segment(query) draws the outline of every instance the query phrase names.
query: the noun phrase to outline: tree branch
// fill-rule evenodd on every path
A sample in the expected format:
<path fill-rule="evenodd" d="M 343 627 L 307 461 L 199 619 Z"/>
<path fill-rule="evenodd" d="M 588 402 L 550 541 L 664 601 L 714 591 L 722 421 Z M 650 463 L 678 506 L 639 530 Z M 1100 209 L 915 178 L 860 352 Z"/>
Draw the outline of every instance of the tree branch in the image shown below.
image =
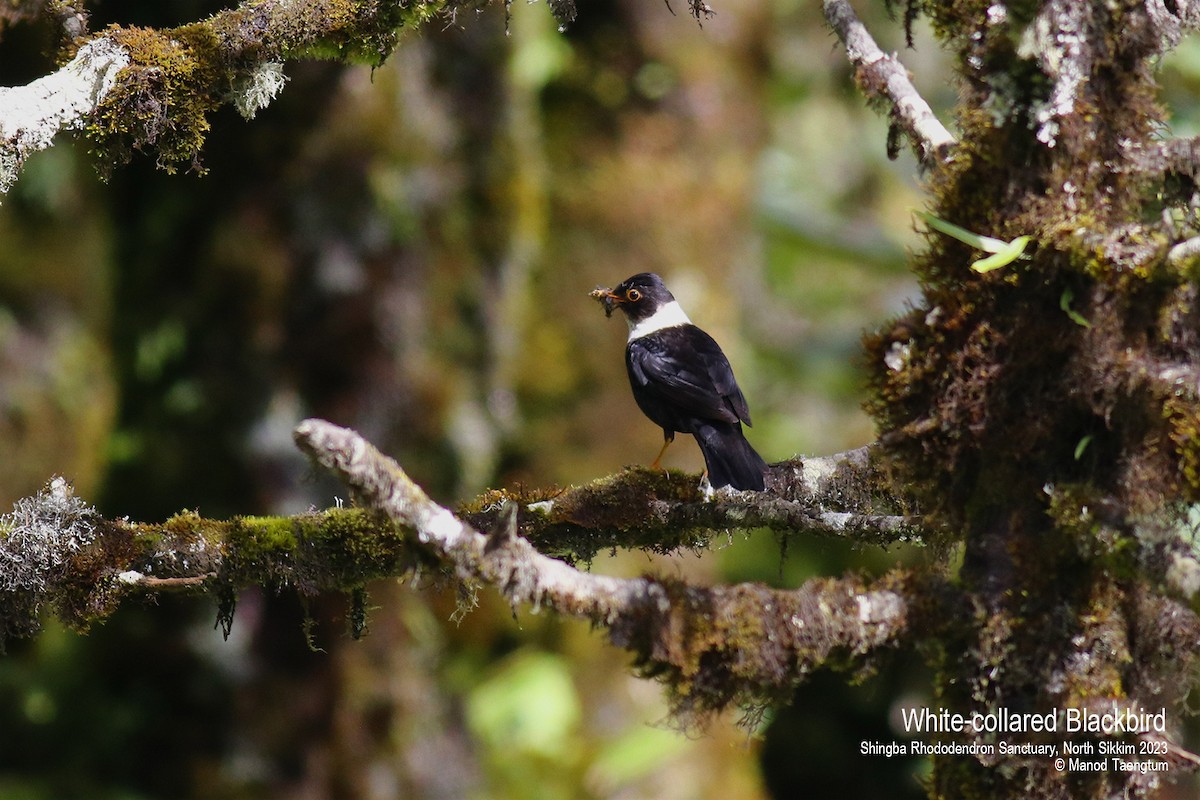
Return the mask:
<path fill-rule="evenodd" d="M 39 610 L 49 606 L 68 624 L 83 629 L 109 615 L 130 592 L 197 589 L 215 594 L 222 605 L 222 622 L 228 626 L 231 600 L 244 586 L 293 587 L 306 594 L 355 590 L 371 580 L 446 566 L 446 558 L 413 541 L 411 528 L 363 508 L 337 508 L 289 517 L 244 517 L 213 521 L 187 511 L 158 524 L 104 519 L 74 495 L 65 480 L 55 479 L 38 495 L 18 501 L 12 513 L 0 517 L 0 640 L 37 631 Z M 850 537 L 881 545 L 922 533 L 917 518 L 876 513 L 871 503 L 885 496 L 873 468 L 870 447 L 845 453 L 775 465 L 769 481 L 778 494 L 719 491 L 711 501 L 701 497 L 694 475 L 635 468 L 568 490 L 521 492 L 491 490 L 462 510 L 460 517 L 470 530 L 512 530 L 538 551 L 574 563 L 590 561 L 602 549 L 633 548 L 662 553 L 706 546 L 719 529 L 759 528 Z M 570 569 L 556 560 L 554 569 Z"/>
<path fill-rule="evenodd" d="M 956 139 L 942 124 L 911 82 L 907 71 L 896 56 L 885 54 L 858 18 L 847 0 L 824 0 L 823 7 L 827 21 L 842 41 L 850 61 L 855 66 L 857 81 L 869 98 L 887 103 L 892 121 L 908 136 L 922 165 L 928 167 L 950 160 Z"/>
<path fill-rule="evenodd" d="M 517 533 L 516 504 L 507 504 L 502 523 L 486 535 L 431 500 L 399 467 L 352 431 L 318 420 L 307 420 L 295 429 L 299 447 L 346 482 L 366 505 L 381 510 L 398 525 L 415 530 L 418 540 L 455 569 L 460 578 L 495 586 L 510 603 L 552 608 L 608 628 L 612 642 L 635 652 L 640 665 L 668 682 L 678 712 L 701 712 L 721 708 L 731 702 L 751 703 L 785 695 L 808 671 L 826 664 L 835 651 L 847 653 L 852 660 L 883 646 L 895 644 L 910 628 L 912 577 L 896 571 L 870 587 L 853 578 L 813 580 L 790 592 L 753 585 L 705 588 L 657 578 L 622 579 L 583 572 L 537 551 Z"/>
<path fill-rule="evenodd" d="M 341 508 L 289 517 L 241 517 L 228 520 L 211 520 L 187 511 L 158 524 L 105 519 L 75 495 L 65 481 L 57 477 L 38 495 L 18 501 L 11 513 L 0 516 L 0 651 L 7 637 L 29 636 L 39 629 L 41 612 L 51 608 L 63 622 L 81 630 L 109 616 L 130 593 L 201 590 L 217 597 L 220 622 L 228 629 L 236 593 L 247 586 L 292 587 L 309 596 L 322 591 L 354 591 L 373 579 L 403 575 L 421 568 L 437 568 L 437 564 L 410 541 L 409 536 L 373 511 Z"/>
<path fill-rule="evenodd" d="M 0 194 L 12 187 L 28 154 L 48 147 L 59 130 L 85 127 L 105 168 L 127 161 L 133 149 L 157 152 L 159 165 L 169 170 L 180 164 L 195 165 L 208 128 L 208 114 L 225 102 L 232 102 L 249 118 L 278 94 L 284 82 L 280 62 L 288 58 L 319 57 L 380 64 L 395 47 L 401 28 L 418 26 L 442 12 L 449 0 L 420 0 L 410 3 L 383 3 L 370 0 L 247 0 L 236 8 L 220 12 L 209 19 L 169 30 L 112 26 L 82 47 L 71 62 L 57 72 L 23 87 L 0 89 Z M 68 12 L 74 7 L 64 4 L 66 30 L 83 30 L 86 20 Z"/>
<path fill-rule="evenodd" d="M 874 448 L 866 447 L 818 458 L 799 458 L 771 466 L 765 493 L 717 492 L 711 500 L 702 497 L 695 475 L 636 467 L 566 490 L 492 490 L 460 509 L 464 520 L 478 529 L 489 530 L 499 524 L 505 505 L 516 503 L 518 532 L 542 552 L 573 562 L 587 562 L 604 549 L 637 548 L 660 553 L 705 546 L 719 530 L 765 528 L 784 534 L 798 533 L 849 538 L 868 545 L 885 546 L 904 541 L 921 542 L 928 533 L 928 523 L 920 517 L 895 512 L 905 504 L 891 494 L 885 478 L 874 468 Z"/>
<path fill-rule="evenodd" d="M 1164 52 L 1174 48 L 1186 33 L 1200 28 L 1200 3 L 1195 0 L 1147 0 L 1145 7 L 1148 18 L 1159 41 L 1159 52 Z"/>
<path fill-rule="evenodd" d="M 153 152 L 163 169 L 199 168 L 199 156 L 209 127 L 208 114 L 229 101 L 248 119 L 277 96 L 285 83 L 281 62 L 297 58 L 322 58 L 379 65 L 391 54 L 403 29 L 417 27 L 441 15 L 452 16 L 459 7 L 475 9 L 478 5 L 461 0 L 414 0 L 410 2 L 380 2 L 376 0 L 244 0 L 240 5 L 194 23 L 170 29 L 111 26 L 82 47 L 71 62 L 53 74 L 22 87 L 0 89 L 0 195 L 12 188 L 28 155 L 49 146 L 57 131 L 85 129 L 103 171 L 127 162 L 135 151 Z M 69 0 L 0 10 L 0 19 L 24 19 L 35 12 L 56 17 L 67 40 L 73 42 L 87 33 L 87 15 Z M 550 9 L 564 25 L 575 16 L 574 0 L 550 0 Z M 712 12 L 703 0 L 691 0 L 689 6 L 698 19 Z"/>
<path fill-rule="evenodd" d="M 780 494 L 720 491 L 712 501 L 701 498 L 694 476 L 635 468 L 543 501 L 492 491 L 460 517 L 433 502 L 399 467 L 352 431 L 310 419 L 295 431 L 299 447 L 348 483 L 366 508 L 338 508 L 290 517 L 243 517 L 219 522 L 186 511 L 158 525 L 103 519 L 59 478 L 0 518 L 0 640 L 36 632 L 41 611 L 49 606 L 67 623 L 82 629 L 106 617 L 131 593 L 201 590 L 217 597 L 219 623 L 228 631 L 237 592 L 248 586 L 293 587 L 307 595 L 329 590 L 356 593 L 370 580 L 421 571 L 448 572 L 464 583 L 493 585 L 509 603 L 551 608 L 607 628 L 612 642 L 635 653 L 639 665 L 666 681 L 678 712 L 701 713 L 736 702 L 745 705 L 783 700 L 807 673 L 823 665 L 850 667 L 917 630 L 928 636 L 939 604 L 933 580 L 896 571 L 870 584 L 857 577 L 812 580 L 792 591 L 748 584 L 707 588 L 657 576 L 628 579 L 592 574 L 539 551 L 521 532 L 528 532 L 540 546 L 574 560 L 589 558 L 602 546 L 666 550 L 703 544 L 713 526 L 844 531 L 867 519 L 876 538 L 911 528 L 910 518 L 820 510 L 819 503 L 858 503 L 854 482 L 871 473 L 871 449 L 775 465 L 769 481 Z M 915 614 L 927 621 L 914 627 Z"/>

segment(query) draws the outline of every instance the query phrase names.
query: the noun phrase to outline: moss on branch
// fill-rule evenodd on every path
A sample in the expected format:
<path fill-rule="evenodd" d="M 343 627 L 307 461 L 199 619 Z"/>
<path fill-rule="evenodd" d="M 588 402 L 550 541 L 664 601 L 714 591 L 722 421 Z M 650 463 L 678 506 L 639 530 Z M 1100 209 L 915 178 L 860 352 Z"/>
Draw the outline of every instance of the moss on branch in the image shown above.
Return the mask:
<path fill-rule="evenodd" d="M 325 591 L 355 592 L 372 579 L 403 575 L 419 565 L 433 563 L 401 530 L 375 511 L 344 507 L 289 517 L 240 517 L 228 520 L 211 520 L 192 512 L 182 512 L 158 524 L 103 519 L 69 494 L 63 495 L 65 483 L 58 482 L 22 504 L 0 524 L 0 645 L 7 635 L 27 635 L 37 630 L 41 611 L 49 609 L 70 626 L 82 631 L 110 615 L 128 594 L 183 589 L 212 593 L 220 604 L 248 585 L 277 590 L 290 586 L 308 596 Z"/>
<path fill-rule="evenodd" d="M 788 703 L 795 688 L 817 669 L 869 670 L 872 658 L 910 638 L 913 631 L 932 636 L 936 616 L 921 603 L 935 595 L 906 572 L 897 569 L 872 584 L 855 577 L 813 579 L 794 590 L 777 590 L 753 583 L 699 588 L 680 581 L 657 579 L 669 601 L 624 614 L 609 631 L 613 643 L 636 653 L 639 672 L 665 683 L 673 711 L 686 720 L 734 705 L 747 709 Z"/>
<path fill-rule="evenodd" d="M 110 615 L 129 593 L 187 590 L 211 593 L 217 600 L 223 624 L 228 625 L 233 599 L 243 587 L 291 588 L 309 596 L 326 591 L 353 593 L 373 579 L 403 576 L 418 566 L 436 570 L 453 566 L 424 546 L 414 530 L 366 508 L 339 508 L 287 517 L 240 517 L 217 521 L 186 510 L 158 524 L 104 519 L 74 496 L 65 482 L 58 478 L 39 495 L 22 501 L 0 524 L 0 639 L 36 632 L 40 612 L 47 607 L 73 628 L 84 629 Z M 635 468 L 566 490 L 492 490 L 465 506 L 458 516 L 475 529 L 494 533 L 515 519 L 516 531 L 538 551 L 570 563 L 589 562 L 601 550 L 624 548 L 663 553 L 706 547 L 716 530 L 767 528 L 783 533 L 804 532 L 845 536 L 882 545 L 920 534 L 917 519 L 882 515 L 867 500 L 883 496 L 879 486 L 850 487 L 855 479 L 871 480 L 865 450 L 837 456 L 775 465 L 771 493 L 720 493 L 708 500 L 700 494 L 696 475 Z"/>
<path fill-rule="evenodd" d="M 706 547 L 719 531 L 768 529 L 780 534 L 831 536 L 884 547 L 901 542 L 922 542 L 930 532 L 925 519 L 908 514 L 909 500 L 895 494 L 886 474 L 878 469 L 868 448 L 823 458 L 798 458 L 772 465 L 766 493 L 720 492 L 710 499 L 703 498 L 697 475 L 635 467 L 568 489 L 492 489 L 458 509 L 464 520 L 480 530 L 494 530 L 508 501 L 518 504 L 518 532 L 542 552 L 573 563 L 588 563 L 599 552 L 616 548 L 637 549 L 663 554 Z"/>
<path fill-rule="evenodd" d="M 324 591 L 343 591 L 352 597 L 351 631 L 362 632 L 365 612 L 364 585 L 372 579 L 405 575 L 419 566 L 441 571 L 468 583 L 491 585 L 513 604 L 533 603 L 604 626 L 615 644 L 631 651 L 640 670 L 665 682 L 676 711 L 688 719 L 737 703 L 747 708 L 781 700 L 814 668 L 860 668 L 871 654 L 898 644 L 912 629 L 933 630 L 931 604 L 912 576 L 899 570 L 870 585 L 855 577 L 812 580 L 796 590 L 778 590 L 754 584 L 704 588 L 661 576 L 623 579 L 583 572 L 540 552 L 519 533 L 518 506 L 507 493 L 491 492 L 468 514 L 456 516 L 431 501 L 395 464 L 350 431 L 310 419 L 297 432 L 302 447 L 344 477 L 367 508 L 340 508 L 288 517 L 244 517 L 214 521 L 186 511 L 155 525 L 102 518 L 59 479 L 0 519 L 0 636 L 33 634 L 46 607 L 80 631 L 107 617 L 130 594 L 185 590 L 209 593 L 216 598 L 218 623 L 228 632 L 238 591 L 246 587 L 291 588 L 309 595 Z M 609 544 L 654 549 L 684 545 L 711 513 L 731 525 L 754 519 L 754 508 L 793 502 L 767 493 L 719 493 L 714 500 L 700 496 L 694 476 L 633 469 L 571 491 L 523 493 L 524 515 L 537 520 L 548 515 L 529 506 L 552 502 L 566 518 L 540 528 L 540 540 L 549 549 L 554 524 L 584 537 L 594 528 Z M 782 472 L 827 486 L 838 470 L 782 466 Z M 646 526 L 664 539 L 619 538 L 637 529 L 637 518 L 660 520 Z M 596 545 L 585 538 L 554 546 L 578 559 L 582 547 L 594 554 Z M 859 463 L 859 453 L 832 463 Z"/>
<path fill-rule="evenodd" d="M 131 62 L 119 75 L 116 84 L 95 110 L 85 130 L 103 170 L 128 162 L 134 151 L 155 153 L 158 165 L 170 172 L 182 167 L 201 170 L 199 156 L 210 125 L 209 114 L 225 102 L 235 101 L 264 65 L 297 58 L 317 58 L 380 65 L 395 48 L 402 30 L 421 26 L 438 15 L 446 6 L 445 0 L 386 2 L 379 0 L 320 0 L 311 3 L 292 0 L 252 0 L 204 20 L 168 30 L 113 26 L 100 33 L 128 51 Z"/>
<path fill-rule="evenodd" d="M 621 579 L 578 570 L 536 551 L 517 531 L 516 503 L 505 501 L 499 525 L 484 532 L 436 504 L 395 463 L 352 431 L 310 418 L 295 429 L 296 443 L 317 462 L 346 482 L 363 503 L 385 512 L 392 521 L 414 528 L 420 540 L 465 579 L 493 586 L 513 605 L 530 603 L 587 620 L 608 630 L 613 643 L 632 652 L 643 672 L 662 679 L 668 685 L 676 712 L 688 717 L 724 708 L 733 702 L 752 707 L 784 698 L 810 671 L 819 667 L 843 668 L 860 665 L 868 654 L 899 644 L 913 633 L 936 635 L 940 619 L 947 619 L 938 577 L 916 578 L 898 569 L 871 586 L 854 577 L 812 580 L 795 590 L 776 590 L 756 584 L 705 587 L 659 577 Z"/>

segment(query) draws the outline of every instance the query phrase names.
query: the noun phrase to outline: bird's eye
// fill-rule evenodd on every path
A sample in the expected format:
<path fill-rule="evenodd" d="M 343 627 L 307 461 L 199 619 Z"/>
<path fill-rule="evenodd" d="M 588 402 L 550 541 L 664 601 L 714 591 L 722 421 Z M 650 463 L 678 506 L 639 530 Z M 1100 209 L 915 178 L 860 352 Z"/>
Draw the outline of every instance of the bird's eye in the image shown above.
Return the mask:
<path fill-rule="evenodd" d="M 635 288 L 632 288 L 626 291 L 626 298 L 631 302 L 636 302 L 640 300 L 642 295 L 640 291 Z"/>

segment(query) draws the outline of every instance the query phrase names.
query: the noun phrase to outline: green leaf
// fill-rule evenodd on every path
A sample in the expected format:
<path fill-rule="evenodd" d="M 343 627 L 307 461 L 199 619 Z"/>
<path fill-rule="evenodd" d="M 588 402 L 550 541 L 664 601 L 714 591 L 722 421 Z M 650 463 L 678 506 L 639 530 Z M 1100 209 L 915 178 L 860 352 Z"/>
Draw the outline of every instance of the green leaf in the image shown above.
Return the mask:
<path fill-rule="evenodd" d="M 1005 266 L 1020 257 L 1031 240 L 1030 236 L 1022 235 L 1005 244 L 1004 248 L 990 256 L 976 261 L 972 263 L 971 269 L 982 274 Z"/>
<path fill-rule="evenodd" d="M 1078 462 L 1094 437 L 1090 434 L 1083 437 L 1078 443 L 1074 451 L 1074 459 Z"/>
<path fill-rule="evenodd" d="M 993 255 L 973 262 L 971 267 L 975 272 L 984 273 L 1003 267 L 1022 256 L 1032 237 L 1027 235 L 1020 236 L 1009 242 L 974 233 L 954 224 L 921 210 L 914 210 L 915 214 L 930 227 L 963 243 Z"/>
<path fill-rule="evenodd" d="M 1001 240 L 971 232 L 961 227 L 921 210 L 915 210 L 914 213 L 929 226 L 940 232 L 978 249 L 991 253 L 999 253 L 1010 244 Z"/>
<path fill-rule="evenodd" d="M 1076 311 L 1070 307 L 1074 297 L 1073 292 L 1069 287 L 1065 288 L 1060 298 L 1060 307 L 1068 316 L 1072 321 L 1081 326 L 1087 328 L 1091 327 L 1090 322 Z"/>

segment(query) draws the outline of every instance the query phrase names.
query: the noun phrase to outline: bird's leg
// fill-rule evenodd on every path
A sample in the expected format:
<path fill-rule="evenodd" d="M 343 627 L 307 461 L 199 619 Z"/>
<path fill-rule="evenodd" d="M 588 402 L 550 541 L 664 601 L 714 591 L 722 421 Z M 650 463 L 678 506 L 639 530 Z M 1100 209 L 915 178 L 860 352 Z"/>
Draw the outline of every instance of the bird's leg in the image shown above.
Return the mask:
<path fill-rule="evenodd" d="M 660 462 L 668 447 L 673 442 L 674 436 L 673 431 L 669 435 L 664 435 L 664 443 L 658 454 L 650 466 L 651 469 L 665 469 L 661 466 Z"/>

